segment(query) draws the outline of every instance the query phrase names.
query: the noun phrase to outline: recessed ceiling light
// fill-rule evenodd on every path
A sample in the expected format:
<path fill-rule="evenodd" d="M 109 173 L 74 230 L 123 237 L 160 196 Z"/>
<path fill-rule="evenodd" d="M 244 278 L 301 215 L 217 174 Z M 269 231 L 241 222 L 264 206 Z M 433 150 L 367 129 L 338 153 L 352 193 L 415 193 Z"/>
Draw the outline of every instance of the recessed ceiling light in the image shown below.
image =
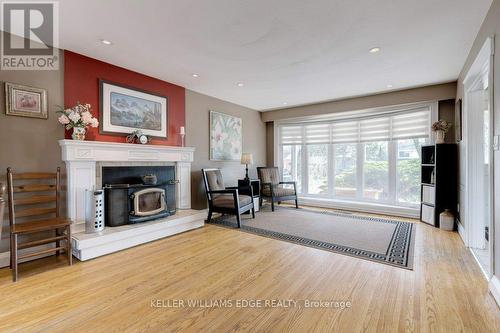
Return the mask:
<path fill-rule="evenodd" d="M 392 84 L 388 84 L 387 87 L 388 88 L 393 88 L 393 85 Z"/>
<path fill-rule="evenodd" d="M 192 73 L 192 77 L 197 78 L 199 77 L 199 74 L 194 73 L 193 75 Z"/>
<path fill-rule="evenodd" d="M 110 45 L 113 43 L 110 41 L 105 39 L 101 39 L 101 42 L 106 45 Z"/>
<path fill-rule="evenodd" d="M 238 83 L 237 84 L 238 87 L 243 87 L 244 85 L 244 83 L 240 82 Z"/>
<path fill-rule="evenodd" d="M 381 50 L 380 47 L 374 47 L 370 49 L 369 52 L 372 53 L 376 53 L 380 51 Z"/>
<path fill-rule="evenodd" d="M 283 102 L 283 105 L 288 105 L 288 103 L 287 102 Z"/>

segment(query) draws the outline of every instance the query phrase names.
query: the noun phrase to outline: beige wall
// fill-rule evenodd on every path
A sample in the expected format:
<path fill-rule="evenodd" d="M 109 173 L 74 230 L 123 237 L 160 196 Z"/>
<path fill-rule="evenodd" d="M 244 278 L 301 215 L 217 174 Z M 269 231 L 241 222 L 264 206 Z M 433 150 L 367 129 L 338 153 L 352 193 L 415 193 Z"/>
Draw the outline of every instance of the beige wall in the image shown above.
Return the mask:
<path fill-rule="evenodd" d="M 212 167 L 221 168 L 226 186 L 232 186 L 237 184 L 237 179 L 243 179 L 245 172 L 245 167 L 238 161 L 209 161 L 209 111 L 211 110 L 236 116 L 242 118 L 243 132 L 243 152 L 253 153 L 254 161 L 254 165 L 249 166 L 250 178 L 256 178 L 256 166 L 266 166 L 266 125 L 261 121 L 260 113 L 251 109 L 234 104 L 198 93 L 186 89 L 186 145 L 195 147 L 194 162 L 192 165 L 192 207 L 197 209 L 206 208 L 206 199 L 200 169 Z"/>
<path fill-rule="evenodd" d="M 442 100 L 438 102 L 439 118 L 445 120 L 451 124 L 455 124 L 455 99 L 451 99 L 447 100 Z M 445 141 L 447 143 L 456 143 L 455 132 L 455 126 L 452 126 L 448 133 L 446 134 Z"/>
<path fill-rule="evenodd" d="M 5 181 L 6 168 L 10 166 L 16 171 L 54 171 L 60 165 L 64 173 L 64 164 L 61 160 L 61 154 L 57 140 L 62 139 L 64 135 L 63 127 L 59 124 L 55 113 L 56 105 L 63 105 L 63 88 L 64 78 L 62 69 L 64 65 L 61 60 L 59 71 L 0 71 L 0 181 Z M 47 89 L 49 119 L 43 119 L 9 116 L 5 115 L 5 82 L 9 82 Z M 8 236 L 8 219 L 6 214 L 3 222 L 0 246 L 0 252 L 5 252 L 9 249 Z M 62 52 L 59 59 L 63 60 Z"/>
<path fill-rule="evenodd" d="M 486 17 L 474 42 L 465 64 L 458 79 L 457 94 L 457 98 L 463 99 L 464 93 L 463 81 L 467 73 L 487 38 L 491 36 L 496 35 L 494 58 L 494 80 L 493 84 L 494 104 L 494 110 L 493 115 L 494 119 L 493 126 L 493 135 L 500 135 L 500 51 L 500 0 L 494 0 L 490 9 Z M 494 202 L 495 244 L 495 275 L 500 277 L 500 151 L 495 151 L 494 154 Z"/>
<path fill-rule="evenodd" d="M 456 92 L 456 81 L 444 84 L 434 85 L 423 87 L 403 90 L 366 96 L 350 98 L 328 102 L 264 112 L 262 114 L 262 119 L 264 122 L 308 116 L 329 114 L 339 112 L 359 110 L 396 105 L 413 103 L 427 101 L 454 99 Z"/>
<path fill-rule="evenodd" d="M 274 156 L 274 122 L 267 122 L 266 125 L 266 156 L 267 166 L 271 167 L 273 166 L 277 166 L 275 165 Z"/>

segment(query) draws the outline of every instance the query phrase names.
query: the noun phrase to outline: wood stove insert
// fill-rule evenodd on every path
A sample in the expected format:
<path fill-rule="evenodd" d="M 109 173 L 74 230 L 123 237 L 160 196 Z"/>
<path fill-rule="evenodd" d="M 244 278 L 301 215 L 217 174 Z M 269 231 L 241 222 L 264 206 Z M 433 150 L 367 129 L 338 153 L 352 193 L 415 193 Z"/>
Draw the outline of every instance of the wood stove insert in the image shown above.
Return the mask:
<path fill-rule="evenodd" d="M 175 197 L 175 168 L 172 166 L 163 166 L 161 167 L 103 167 L 102 170 L 105 195 L 105 209 L 106 225 L 111 227 L 149 221 L 175 214 L 176 210 Z M 142 184 L 142 176 L 147 175 L 156 175 L 159 183 L 153 184 Z"/>

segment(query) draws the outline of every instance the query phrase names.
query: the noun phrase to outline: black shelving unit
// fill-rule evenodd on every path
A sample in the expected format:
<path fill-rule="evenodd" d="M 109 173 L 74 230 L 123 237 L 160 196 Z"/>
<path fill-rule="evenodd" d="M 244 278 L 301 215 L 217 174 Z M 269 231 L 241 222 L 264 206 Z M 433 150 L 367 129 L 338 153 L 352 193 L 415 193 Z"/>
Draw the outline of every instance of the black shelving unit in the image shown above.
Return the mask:
<path fill-rule="evenodd" d="M 421 197 L 420 220 L 434 226 L 439 227 L 439 214 L 448 208 L 456 217 L 457 202 L 458 198 L 457 181 L 457 144 L 446 144 L 428 145 L 421 146 Z"/>

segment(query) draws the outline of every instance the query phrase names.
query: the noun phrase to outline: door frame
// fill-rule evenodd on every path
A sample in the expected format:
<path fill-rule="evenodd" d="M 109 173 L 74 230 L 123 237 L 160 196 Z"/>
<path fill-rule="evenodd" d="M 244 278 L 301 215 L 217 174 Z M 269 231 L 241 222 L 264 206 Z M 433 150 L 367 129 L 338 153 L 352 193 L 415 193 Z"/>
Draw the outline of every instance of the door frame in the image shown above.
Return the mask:
<path fill-rule="evenodd" d="M 486 40 L 463 81 L 464 90 L 463 115 L 463 136 L 464 138 L 462 142 L 465 146 L 465 196 L 466 199 L 464 203 L 460 203 L 465 211 L 464 235 L 463 239 L 466 246 L 470 248 L 472 242 L 471 237 L 473 228 L 474 218 L 473 214 L 469 208 L 469 204 L 473 198 L 474 194 L 470 190 L 470 183 L 473 179 L 469 149 L 471 149 L 468 143 L 468 137 L 478 133 L 469 133 L 468 119 L 470 115 L 468 94 L 475 89 L 479 80 L 487 75 L 488 81 L 489 104 L 490 116 L 490 126 L 489 141 L 490 139 L 489 164 L 490 181 L 489 188 L 489 219 L 486 224 L 489 228 L 489 239 L 488 243 L 489 259 L 489 269 L 487 273 L 482 266 L 481 268 L 489 280 L 493 276 L 494 268 L 494 241 L 495 237 L 494 220 L 494 157 L 493 153 L 494 113 L 493 102 L 494 84 L 493 77 L 494 55 L 494 36 L 490 36 Z"/>

